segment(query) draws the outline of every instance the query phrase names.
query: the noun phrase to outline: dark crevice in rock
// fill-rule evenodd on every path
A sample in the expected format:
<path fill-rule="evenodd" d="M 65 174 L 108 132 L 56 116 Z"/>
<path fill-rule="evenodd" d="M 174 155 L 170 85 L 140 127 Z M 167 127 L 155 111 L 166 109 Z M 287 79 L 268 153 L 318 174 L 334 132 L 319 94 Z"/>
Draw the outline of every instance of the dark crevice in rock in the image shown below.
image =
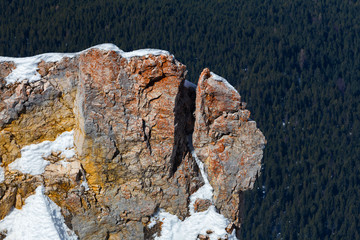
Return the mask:
<path fill-rule="evenodd" d="M 110 232 L 108 230 L 106 233 L 105 240 L 108 240 L 110 237 Z"/>
<path fill-rule="evenodd" d="M 188 135 L 187 136 L 187 146 L 189 150 L 189 152 L 193 152 L 194 150 L 194 148 L 192 138 L 193 134 L 192 133 Z"/>
<path fill-rule="evenodd" d="M 152 101 L 159 99 L 162 95 L 161 93 L 160 95 L 154 98 L 150 99 L 148 103 L 150 104 Z"/>
<path fill-rule="evenodd" d="M 144 239 L 147 240 L 152 240 L 154 239 L 154 235 L 159 237 L 159 233 L 161 232 L 161 223 L 160 222 L 156 223 L 153 227 L 152 225 L 152 228 L 147 227 L 149 226 L 144 226 Z"/>
<path fill-rule="evenodd" d="M 148 84 L 146 84 L 144 88 L 141 90 L 144 91 L 146 89 L 151 87 L 154 86 L 155 83 L 161 81 L 164 77 L 164 75 L 160 76 L 154 78 L 150 80 Z"/>
<path fill-rule="evenodd" d="M 77 183 L 78 182 L 79 184 L 79 182 L 82 178 L 82 173 L 80 170 L 77 174 L 75 179 Z"/>
<path fill-rule="evenodd" d="M 85 181 L 86 181 L 86 173 L 83 167 L 81 165 L 80 171 L 82 176 L 82 180 Z"/>
<path fill-rule="evenodd" d="M 183 82 L 180 86 L 180 91 L 176 98 L 175 103 L 175 118 L 174 147 L 171 158 L 171 168 L 170 177 L 174 175 L 178 168 L 181 164 L 185 156 L 189 152 L 188 145 L 188 141 L 187 136 L 194 131 L 194 124 L 195 120 L 194 116 L 195 106 L 195 100 L 196 94 L 194 89 L 184 87 Z"/>
<path fill-rule="evenodd" d="M 150 143 L 151 134 L 151 130 L 150 128 L 146 126 L 146 124 L 145 120 L 142 119 L 142 128 L 144 136 L 144 140 L 146 143 L 148 150 L 149 148 L 150 154 L 151 155 L 152 155 L 152 151 Z"/>
<path fill-rule="evenodd" d="M 120 153 L 119 149 L 115 146 L 115 151 L 113 156 L 111 160 L 114 160 Z"/>

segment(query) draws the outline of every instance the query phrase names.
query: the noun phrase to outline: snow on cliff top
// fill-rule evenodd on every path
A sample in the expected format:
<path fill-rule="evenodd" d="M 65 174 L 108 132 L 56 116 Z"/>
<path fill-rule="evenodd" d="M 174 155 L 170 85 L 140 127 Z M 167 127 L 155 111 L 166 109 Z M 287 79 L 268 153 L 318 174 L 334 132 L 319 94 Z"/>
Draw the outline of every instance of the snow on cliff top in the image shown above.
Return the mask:
<path fill-rule="evenodd" d="M 129 52 L 125 52 L 121 53 L 122 57 L 129 59 L 133 57 L 138 57 L 152 55 L 156 56 L 161 55 L 170 55 L 170 53 L 168 51 L 156 49 L 139 49 L 141 50 L 136 50 Z"/>
<path fill-rule="evenodd" d="M 211 77 L 215 80 L 219 82 L 223 82 L 228 88 L 233 90 L 233 91 L 237 92 L 237 90 L 224 78 L 212 72 L 211 73 Z"/>
<path fill-rule="evenodd" d="M 94 46 L 82 51 L 75 53 L 46 53 L 34 56 L 28 57 L 19 58 L 11 57 L 4 57 L 0 56 L 0 62 L 13 62 L 16 64 L 16 68 L 5 78 L 7 84 L 12 84 L 18 81 L 21 81 L 27 78 L 30 82 L 34 82 L 40 80 L 41 78 L 40 74 L 37 72 L 38 68 L 38 64 L 42 61 L 49 62 L 56 62 L 61 60 L 62 58 L 67 57 L 72 58 L 91 49 L 98 49 L 108 51 L 114 51 L 119 53 L 123 58 L 129 59 L 135 57 L 139 57 L 151 55 L 171 55 L 168 51 L 156 49 L 142 49 L 129 52 L 125 52 L 120 49 L 114 44 L 107 43 Z"/>
<path fill-rule="evenodd" d="M 12 71 L 5 79 L 8 84 L 12 84 L 18 81 L 23 81 L 21 80 L 27 79 L 31 82 L 37 81 L 41 79 L 40 75 L 37 71 L 38 65 L 42 60 L 46 62 L 56 62 L 60 60 L 64 57 L 70 57 L 70 58 L 75 56 L 75 54 L 59 53 L 47 53 L 43 54 L 34 56 L 21 58 L 5 57 L 0 57 L 0 62 L 8 61 L 12 61 L 16 64 L 16 68 L 12 70 Z"/>
<path fill-rule="evenodd" d="M 47 239 L 58 240 L 73 240 L 78 239 L 74 232 L 69 229 L 66 225 L 63 217 L 58 206 L 46 196 L 44 194 L 44 186 L 38 186 L 34 195 L 29 196 L 25 201 L 25 204 L 21 210 L 13 209 L 4 219 L 0 221 L 0 232 L 7 231 L 5 240 L 16 240 L 20 239 L 35 240 L 43 240 Z"/>
<path fill-rule="evenodd" d="M 61 152 L 63 157 L 70 158 L 75 155 L 73 131 L 69 132 L 65 132 L 60 135 L 53 141 L 45 141 L 37 144 L 33 144 L 26 146 L 21 149 L 21 157 L 17 159 L 13 162 L 9 164 L 9 170 L 18 170 L 24 173 L 35 175 L 40 174 L 44 172 L 45 168 L 50 162 L 43 159 L 53 152 Z"/>

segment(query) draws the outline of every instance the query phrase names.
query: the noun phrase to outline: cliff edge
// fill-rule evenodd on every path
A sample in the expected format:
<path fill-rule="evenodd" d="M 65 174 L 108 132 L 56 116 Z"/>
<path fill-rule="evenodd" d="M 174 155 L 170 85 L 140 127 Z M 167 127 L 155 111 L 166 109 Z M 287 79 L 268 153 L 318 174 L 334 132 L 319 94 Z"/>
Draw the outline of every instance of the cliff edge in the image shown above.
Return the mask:
<path fill-rule="evenodd" d="M 186 237 L 235 238 L 235 229 L 240 227 L 241 219 L 242 191 L 251 189 L 260 169 L 265 138 L 254 122 L 249 120 L 250 114 L 237 91 L 224 79 L 206 69 L 202 73 L 197 87 L 185 80 L 187 68 L 166 51 L 150 49 L 124 52 L 111 44 L 102 44 L 78 53 L 65 54 L 51 53 L 25 58 L 0 57 L 0 220 L 0 238 L 23 236 L 36 239 L 36 225 L 20 230 L 15 227 L 23 220 L 31 215 L 33 205 L 40 209 L 38 215 L 48 216 L 52 223 L 46 228 L 52 239 L 180 239 Z M 180 231 L 176 234 L 165 235 L 175 227 L 168 220 L 174 217 L 181 227 L 187 227 L 184 223 L 196 218 L 207 219 L 211 214 L 216 215 L 222 230 L 218 230 L 210 224 L 206 227 L 197 228 L 187 235 Z"/>

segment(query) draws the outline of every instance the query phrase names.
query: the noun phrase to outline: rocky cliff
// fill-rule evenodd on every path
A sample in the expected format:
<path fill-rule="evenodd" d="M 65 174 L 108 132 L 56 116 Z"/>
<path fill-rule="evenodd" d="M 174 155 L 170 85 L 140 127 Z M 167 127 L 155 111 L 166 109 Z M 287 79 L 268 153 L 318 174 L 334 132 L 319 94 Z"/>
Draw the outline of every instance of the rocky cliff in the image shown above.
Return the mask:
<path fill-rule="evenodd" d="M 0 57 L 0 220 L 0 238 L 17 236 L 9 216 L 22 211 L 35 200 L 35 196 L 43 196 L 44 201 L 59 206 L 57 230 L 65 233 L 59 239 L 146 239 L 165 236 L 166 223 L 155 216 L 161 211 L 176 217 L 181 221 L 201 212 L 210 212 L 211 207 L 227 218 L 228 227 L 226 235 L 217 232 L 209 226 L 199 232 L 198 238 L 219 236 L 224 238 L 234 236 L 233 228 L 240 227 L 241 219 L 242 191 L 252 188 L 255 178 L 260 172 L 262 152 L 265 142 L 263 134 L 257 129 L 254 121 L 249 120 L 250 114 L 237 91 L 224 79 L 205 69 L 201 75 L 197 88 L 185 80 L 187 68 L 166 51 L 158 50 L 140 50 L 126 53 L 109 44 L 94 47 L 75 54 L 44 54 L 27 58 L 10 58 Z M 205 187 L 211 188 L 211 196 L 205 197 L 200 194 Z"/>

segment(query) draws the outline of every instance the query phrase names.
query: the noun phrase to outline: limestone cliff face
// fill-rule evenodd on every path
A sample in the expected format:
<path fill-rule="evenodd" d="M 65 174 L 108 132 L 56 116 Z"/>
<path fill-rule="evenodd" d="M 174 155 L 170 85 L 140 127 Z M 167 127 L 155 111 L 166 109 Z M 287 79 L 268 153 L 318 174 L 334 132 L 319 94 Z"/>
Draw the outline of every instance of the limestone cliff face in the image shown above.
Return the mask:
<path fill-rule="evenodd" d="M 41 56 L 37 58 L 34 76 L 20 78 L 15 81 L 11 74 L 21 67 L 16 60 L 8 59 L 0 61 L 0 135 L 1 167 L 4 172 L 4 179 L 0 179 L 0 219 L 4 218 L 14 206 L 20 209 L 27 197 L 34 193 L 37 186 L 45 185 L 45 194 L 60 207 L 68 227 L 74 231 L 80 239 L 147 239 L 150 231 L 146 226 L 152 215 L 160 208 L 183 219 L 188 215 L 189 196 L 204 184 L 197 165 L 188 149 L 188 136 L 194 132 L 193 139 L 195 150 L 206 166 L 210 181 L 214 188 L 214 203 L 221 213 L 235 223 L 239 223 L 240 192 L 251 188 L 256 176 L 260 170 L 264 137 L 253 121 L 248 121 L 249 111 L 241 109 L 240 97 L 237 92 L 212 77 L 207 69 L 202 73 L 196 92 L 196 112 L 195 110 L 195 90 L 185 86 L 186 68 L 167 52 L 154 50 L 126 53 L 120 50 L 97 47 L 75 54 L 65 55 L 55 60 L 43 60 Z M 46 141 L 54 141 L 61 133 L 73 130 L 75 155 L 66 158 L 58 151 L 42 157 L 47 161 L 41 173 L 24 172 L 12 166 L 22 156 L 24 147 Z"/>

